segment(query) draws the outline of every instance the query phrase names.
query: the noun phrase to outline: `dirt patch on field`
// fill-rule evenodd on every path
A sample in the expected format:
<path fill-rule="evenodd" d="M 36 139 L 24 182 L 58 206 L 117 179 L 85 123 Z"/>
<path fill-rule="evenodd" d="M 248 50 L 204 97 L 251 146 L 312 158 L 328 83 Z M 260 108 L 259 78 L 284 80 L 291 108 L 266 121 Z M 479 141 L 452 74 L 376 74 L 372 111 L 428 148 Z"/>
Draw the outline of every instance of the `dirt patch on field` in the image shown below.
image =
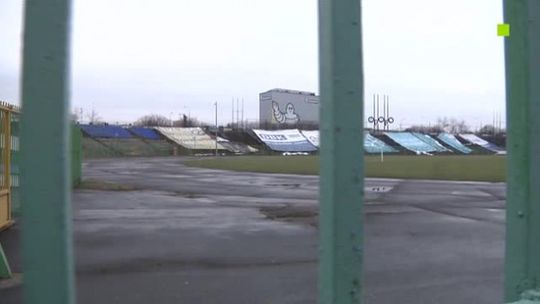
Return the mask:
<path fill-rule="evenodd" d="M 121 184 L 110 182 L 92 179 L 88 179 L 81 182 L 77 187 L 77 189 L 91 190 L 114 191 L 135 191 L 140 189 L 131 185 Z"/>
<path fill-rule="evenodd" d="M 272 220 L 277 220 L 287 222 L 292 222 L 296 223 L 307 224 L 314 227 L 318 227 L 318 210 L 313 206 L 286 206 L 284 207 L 266 207 L 260 208 L 260 212 L 268 218 Z"/>

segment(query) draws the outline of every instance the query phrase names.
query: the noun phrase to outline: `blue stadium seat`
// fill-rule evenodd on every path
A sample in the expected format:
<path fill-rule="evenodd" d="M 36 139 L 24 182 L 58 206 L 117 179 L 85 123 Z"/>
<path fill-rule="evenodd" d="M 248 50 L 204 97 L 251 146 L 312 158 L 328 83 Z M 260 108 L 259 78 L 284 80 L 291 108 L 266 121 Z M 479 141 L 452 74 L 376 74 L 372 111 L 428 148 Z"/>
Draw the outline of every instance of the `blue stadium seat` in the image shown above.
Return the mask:
<path fill-rule="evenodd" d="M 129 129 L 130 132 L 139 137 L 144 139 L 153 140 L 158 140 L 161 138 L 157 131 L 151 128 L 139 127 L 133 127 Z"/>
<path fill-rule="evenodd" d="M 87 135 L 94 138 L 133 138 L 132 134 L 128 131 L 120 126 L 106 125 L 80 125 L 81 130 Z"/>
<path fill-rule="evenodd" d="M 472 149 L 469 148 L 462 144 L 454 135 L 447 133 L 441 133 L 438 135 L 438 139 L 454 149 L 455 149 L 465 154 L 468 154 L 472 152 Z"/>
<path fill-rule="evenodd" d="M 373 136 L 368 133 L 364 133 L 364 149 L 366 153 L 381 153 L 381 151 L 384 153 L 395 153 L 399 151 L 397 150 L 385 143 L 379 139 Z"/>
<path fill-rule="evenodd" d="M 437 152 L 454 152 L 445 147 L 435 139 L 433 138 L 429 135 L 416 132 L 413 132 L 412 134 L 419 138 L 419 139 L 436 148 L 437 150 Z"/>
<path fill-rule="evenodd" d="M 407 132 L 385 132 L 384 134 L 397 143 L 406 149 L 416 153 L 425 153 L 438 152 L 437 148 L 420 139 L 411 133 Z"/>

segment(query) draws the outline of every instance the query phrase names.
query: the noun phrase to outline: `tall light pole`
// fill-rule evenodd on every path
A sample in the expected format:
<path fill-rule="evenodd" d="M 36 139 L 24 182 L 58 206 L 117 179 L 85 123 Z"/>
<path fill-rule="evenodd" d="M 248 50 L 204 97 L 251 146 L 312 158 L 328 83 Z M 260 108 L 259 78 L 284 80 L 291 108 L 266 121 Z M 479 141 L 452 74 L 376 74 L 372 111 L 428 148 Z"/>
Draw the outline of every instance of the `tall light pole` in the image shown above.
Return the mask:
<path fill-rule="evenodd" d="M 216 158 L 218 155 L 218 119 L 218 114 L 217 101 L 214 103 L 215 107 L 215 152 Z"/>

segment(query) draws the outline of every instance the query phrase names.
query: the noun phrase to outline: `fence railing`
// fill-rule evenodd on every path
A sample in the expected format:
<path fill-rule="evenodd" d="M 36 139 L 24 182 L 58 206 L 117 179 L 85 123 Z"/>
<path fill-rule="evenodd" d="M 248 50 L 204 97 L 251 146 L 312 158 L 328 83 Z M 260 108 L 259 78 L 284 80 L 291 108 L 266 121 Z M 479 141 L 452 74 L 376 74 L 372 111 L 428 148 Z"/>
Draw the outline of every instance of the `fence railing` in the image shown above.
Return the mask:
<path fill-rule="evenodd" d="M 74 279 L 70 216 L 68 148 L 68 83 L 70 0 L 41 1 L 27 0 L 25 8 L 23 70 L 23 101 L 25 112 L 22 128 L 23 170 L 23 259 L 26 266 L 24 286 L 26 303 L 74 303 Z M 363 189 L 362 144 L 362 113 L 363 92 L 360 0 L 319 0 L 321 107 L 321 243 L 319 304 L 362 303 L 362 282 L 363 230 L 361 214 L 363 205 Z M 505 20 L 511 27 L 511 36 L 506 38 L 508 149 L 508 190 L 506 276 L 506 302 L 516 301 L 529 290 L 540 287 L 540 154 L 540 120 L 536 119 L 540 113 L 540 4 L 539 0 L 504 0 Z M 40 153 L 28 155 L 39 149 Z"/>
<path fill-rule="evenodd" d="M 12 225 L 12 217 L 14 211 L 18 211 L 19 203 L 19 163 L 20 159 L 19 154 L 19 119 L 20 112 L 19 108 L 13 105 L 0 101 L 0 231 Z"/>

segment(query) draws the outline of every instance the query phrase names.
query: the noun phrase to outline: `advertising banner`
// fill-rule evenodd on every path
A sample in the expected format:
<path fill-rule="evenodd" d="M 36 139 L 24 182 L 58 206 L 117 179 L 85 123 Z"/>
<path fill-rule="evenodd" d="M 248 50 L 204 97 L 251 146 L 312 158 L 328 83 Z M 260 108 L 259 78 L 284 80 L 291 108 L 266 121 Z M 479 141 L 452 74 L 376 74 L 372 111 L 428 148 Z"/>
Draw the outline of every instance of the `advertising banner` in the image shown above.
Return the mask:
<path fill-rule="evenodd" d="M 485 146 L 489 144 L 490 143 L 480 138 L 474 134 L 459 134 L 459 136 L 468 142 L 481 146 Z"/>
<path fill-rule="evenodd" d="M 473 144 L 478 145 L 490 151 L 498 153 L 505 151 L 501 148 L 479 137 L 474 134 L 459 134 L 460 137 L 469 142 Z"/>
<path fill-rule="evenodd" d="M 317 130 L 313 130 L 309 131 L 301 131 L 305 138 L 313 145 L 318 148 L 319 148 L 319 131 Z"/>
<path fill-rule="evenodd" d="M 298 129 L 276 130 L 262 130 L 254 129 L 253 131 L 260 140 L 265 144 L 272 150 L 282 152 L 308 152 L 315 151 L 318 149 L 312 144 L 302 135 Z"/>

